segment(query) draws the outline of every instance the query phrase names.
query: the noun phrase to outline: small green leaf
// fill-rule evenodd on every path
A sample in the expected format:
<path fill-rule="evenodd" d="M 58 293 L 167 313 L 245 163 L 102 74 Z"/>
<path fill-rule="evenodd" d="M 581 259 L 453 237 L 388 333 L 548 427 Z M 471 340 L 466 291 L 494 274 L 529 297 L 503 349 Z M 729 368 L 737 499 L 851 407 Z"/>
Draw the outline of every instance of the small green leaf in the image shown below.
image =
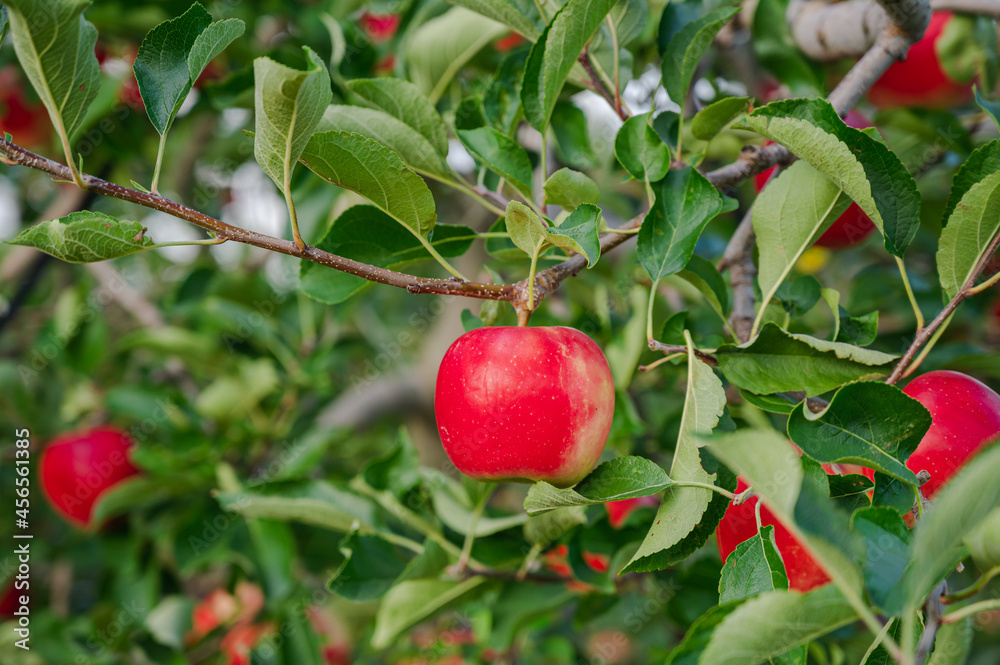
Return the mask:
<path fill-rule="evenodd" d="M 881 142 L 863 131 L 848 127 L 839 117 L 829 102 L 823 99 L 793 99 L 774 102 L 754 111 L 743 124 L 750 129 L 788 148 L 791 152 L 817 169 L 856 202 L 882 232 L 886 250 L 900 258 L 915 236 L 919 226 L 921 201 L 915 182 L 898 157 Z"/>
<path fill-rule="evenodd" d="M 551 127 L 556 140 L 556 152 L 561 162 L 581 170 L 594 168 L 602 162 L 595 153 L 591 140 L 591 132 L 587 118 L 581 109 L 567 101 L 561 101 L 556 103 L 551 120 Z"/>
<path fill-rule="evenodd" d="M 684 270 L 680 271 L 677 275 L 697 288 L 705 297 L 709 304 L 723 320 L 726 320 L 729 309 L 729 292 L 725 280 L 711 261 L 695 254 L 691 256 Z"/>
<path fill-rule="evenodd" d="M 546 546 L 559 538 L 565 533 L 577 526 L 587 523 L 586 511 L 580 506 L 567 506 L 546 512 L 536 516 L 530 516 L 523 529 L 525 539 L 533 545 Z"/>
<path fill-rule="evenodd" d="M 376 614 L 374 632 L 371 639 L 371 647 L 378 650 L 385 649 L 393 643 L 400 633 L 419 622 L 430 617 L 461 599 L 466 599 L 479 591 L 488 578 L 473 576 L 461 582 L 429 579 L 405 581 L 393 587 L 383 599 Z"/>
<path fill-rule="evenodd" d="M 389 114 L 415 130 L 425 137 L 439 154 L 446 155 L 448 151 L 447 128 L 438 111 L 430 101 L 414 84 L 402 79 L 385 77 L 373 79 L 357 79 L 347 82 L 348 89 L 370 106 Z"/>
<path fill-rule="evenodd" d="M 373 206 L 362 205 L 349 208 L 337 218 L 327 235 L 315 246 L 333 254 L 383 268 L 397 269 L 415 262 L 432 258 L 422 243 L 410 232 L 389 216 Z M 310 297 L 328 304 L 337 304 L 373 285 L 371 281 L 304 260 L 301 264 L 299 289 Z M 475 232 L 467 227 L 441 224 L 435 226 L 429 242 L 443 257 L 449 258 L 465 254 L 475 238 Z"/>
<path fill-rule="evenodd" d="M 509 27 L 531 41 L 535 40 L 540 32 L 535 22 L 538 13 L 533 2 L 522 0 L 448 0 L 452 4 L 462 6 L 505 25 Z"/>
<path fill-rule="evenodd" d="M 78 263 L 96 262 L 120 257 L 153 247 L 154 241 L 144 234 L 145 228 L 140 222 L 123 221 L 98 212 L 74 212 L 65 217 L 41 223 L 26 229 L 7 243 L 33 247 L 64 261 Z"/>
<path fill-rule="evenodd" d="M 820 300 L 822 287 L 819 281 L 811 275 L 802 275 L 793 282 L 784 282 L 777 290 L 775 295 L 781 303 L 784 310 L 794 319 L 802 316 L 811 310 Z"/>
<path fill-rule="evenodd" d="M 714 186 L 695 169 L 688 167 L 683 169 L 669 171 L 666 176 L 654 186 L 656 198 L 653 206 L 643 222 L 638 235 L 637 252 L 640 262 L 654 280 L 676 273 L 684 269 L 691 259 L 697 241 L 707 224 L 722 210 L 723 204 L 722 196 Z"/>
<path fill-rule="evenodd" d="M 162 135 L 166 133 L 196 81 L 208 63 L 244 32 L 245 24 L 239 18 L 212 23 L 212 17 L 202 5 L 196 2 L 180 17 L 159 24 L 146 35 L 137 53 L 133 70 L 149 117 L 155 129 Z"/>
<path fill-rule="evenodd" d="M 358 134 L 332 131 L 318 133 L 312 136 L 301 155 L 301 162 L 319 176 L 331 183 L 356 192 L 408 229 L 423 242 L 436 223 L 436 215 L 434 199 L 425 182 L 415 173 L 407 168 L 398 155 L 378 142 Z"/>
<path fill-rule="evenodd" d="M 340 105 L 329 105 L 316 129 L 319 132 L 331 131 L 356 133 L 374 140 L 389 148 L 399 156 L 407 166 L 417 171 L 440 177 L 450 177 L 441 156 L 427 139 L 415 129 L 382 110 L 361 107 Z"/>
<path fill-rule="evenodd" d="M 683 101 L 686 97 L 696 68 L 718 32 L 740 9 L 739 7 L 723 7 L 692 21 L 676 32 L 671 38 L 663 54 L 663 83 L 671 99 L 683 106 Z"/>
<path fill-rule="evenodd" d="M 803 54 L 796 43 L 787 18 L 788 0 L 760 0 L 754 13 L 751 32 L 753 49 L 761 65 L 783 83 L 789 86 L 796 95 L 811 97 L 825 94 L 826 88 L 824 81 L 822 68 Z"/>
<path fill-rule="evenodd" d="M 324 482 L 311 482 L 272 488 L 231 492 L 220 492 L 217 496 L 220 506 L 225 510 L 235 512 L 251 518 L 308 524 L 339 532 L 346 533 L 356 529 L 360 534 L 372 534 L 377 532 L 372 525 L 378 521 L 373 505 L 366 500 Z"/>
<path fill-rule="evenodd" d="M 879 315 L 877 311 L 856 317 L 850 316 L 844 308 L 839 307 L 839 326 L 836 341 L 862 346 L 866 346 L 872 343 L 877 337 Z"/>
<path fill-rule="evenodd" d="M 529 123 L 540 131 L 547 128 L 557 99 L 567 79 L 577 60 L 617 0 L 569 0 L 555 15 L 538 38 L 529 55 L 525 70 L 521 94 L 524 111 Z"/>
<path fill-rule="evenodd" d="M 813 245 L 817 238 L 834 223 L 850 204 L 850 199 L 828 178 L 804 161 L 797 161 L 771 181 L 759 194 L 753 206 L 752 219 L 759 255 L 759 284 L 764 297 L 763 302 L 769 302 L 781 284 L 785 280 L 804 251 Z"/>
<path fill-rule="evenodd" d="M 654 182 L 662 179 L 670 167 L 671 159 L 670 150 L 650 124 L 650 113 L 633 116 L 626 120 L 615 136 L 615 154 L 619 162 L 637 180 Z"/>
<path fill-rule="evenodd" d="M 526 46 L 513 51 L 503 59 L 483 97 L 483 112 L 489 123 L 507 135 L 511 135 L 522 116 L 521 99 L 520 94 L 524 68 L 530 50 Z"/>
<path fill-rule="evenodd" d="M 853 463 L 877 470 L 917 486 L 916 475 L 903 465 L 920 442 L 931 424 L 930 412 L 917 401 L 907 396 L 898 388 L 879 382 L 860 382 L 846 385 L 835 394 L 827 408 L 819 414 L 814 414 L 801 403 L 791 415 L 788 422 L 788 435 L 807 454 L 822 463 Z"/>
<path fill-rule="evenodd" d="M 696 487 L 674 486 L 666 489 L 655 520 L 641 545 L 622 572 L 659 570 L 681 561 L 703 545 L 712 534 L 729 504 L 727 497 L 713 491 Z M 735 478 L 721 470 L 709 474 L 702 463 L 699 435 L 709 434 L 716 428 L 724 413 L 726 398 L 722 383 L 711 368 L 696 358 L 688 337 L 688 378 L 684 409 L 669 477 L 676 482 L 718 483 L 723 488 L 732 491 L 735 487 Z"/>
<path fill-rule="evenodd" d="M 600 246 L 598 232 L 601 216 L 600 210 L 589 204 L 582 205 L 575 211 L 558 227 L 548 227 L 536 213 L 519 201 L 512 201 L 508 204 L 506 218 L 506 227 L 514 244 L 530 256 L 551 246 L 555 246 L 581 254 L 588 258 L 588 265 L 592 266 L 600 258 Z"/>
<path fill-rule="evenodd" d="M 356 602 L 362 602 L 380 599 L 389 591 L 406 568 L 412 554 L 406 556 L 399 548 L 380 537 L 372 535 L 361 536 L 352 531 L 341 542 L 338 547 L 346 559 L 328 582 L 328 588 L 343 597 Z"/>
<path fill-rule="evenodd" d="M 585 203 L 596 204 L 601 194 L 596 183 L 583 173 L 567 168 L 561 168 L 549 177 L 544 184 L 544 189 L 547 203 L 561 206 L 565 209 L 571 211 Z"/>
<path fill-rule="evenodd" d="M 1000 102 L 992 101 L 985 99 L 980 93 L 977 86 L 974 85 L 973 88 L 976 102 L 984 112 L 986 112 L 993 122 L 1000 128 Z"/>
<path fill-rule="evenodd" d="M 82 16 L 91 0 L 5 0 L 11 34 L 17 58 L 55 125 L 65 140 L 69 141 L 83 124 L 88 109 L 97 95 L 101 80 L 100 67 L 95 54 L 97 29 Z M 74 161 L 71 155 L 67 155 L 67 159 Z"/>
<path fill-rule="evenodd" d="M 726 560 L 719 583 L 720 604 L 752 597 L 770 591 L 788 589 L 788 581 L 782 558 L 774 539 L 774 525 L 765 525 L 751 538 L 738 545 Z"/>
<path fill-rule="evenodd" d="M 862 568 L 867 592 L 878 607 L 884 607 L 887 600 L 902 576 L 910 558 L 910 531 L 897 510 L 886 507 L 873 506 L 857 511 L 852 518 L 852 530 L 861 535 L 865 539 L 866 555 L 858 562 Z"/>
<path fill-rule="evenodd" d="M 532 166 L 526 151 L 512 139 L 490 127 L 481 127 L 471 130 L 458 130 L 457 134 L 468 150 L 485 166 L 506 180 L 529 200 L 532 198 Z"/>
<path fill-rule="evenodd" d="M 617 458 L 599 465 L 574 488 L 558 489 L 543 481 L 532 485 L 524 502 L 524 507 L 530 516 L 540 514 L 562 507 L 590 505 L 646 496 L 656 493 L 671 486 L 673 482 L 659 466 L 644 457 L 629 457 Z"/>
<path fill-rule="evenodd" d="M 762 395 L 791 391 L 805 391 L 808 396 L 818 395 L 853 381 L 878 378 L 889 373 L 895 356 L 842 343 L 825 341 L 807 335 L 791 334 L 771 322 L 763 326 L 757 337 L 742 345 L 725 344 L 715 352 L 720 368 L 727 378 L 748 391 Z"/>
<path fill-rule="evenodd" d="M 956 173 L 953 179 L 948 201 L 942 216 L 942 225 L 946 225 L 961 200 L 973 186 L 979 183 L 1000 170 L 1000 140 L 992 140 L 971 153 Z"/>
<path fill-rule="evenodd" d="M 959 292 L 967 280 L 973 277 L 977 265 L 1000 228 L 1000 171 L 989 175 L 969 188 L 955 207 L 942 231 L 936 258 L 942 287 L 946 299 L 950 300 Z"/>
<path fill-rule="evenodd" d="M 283 193 L 288 191 L 295 164 L 301 157 L 332 98 L 328 71 L 319 56 L 308 47 L 304 47 L 308 63 L 306 72 L 292 69 L 265 57 L 257 58 L 254 62 L 256 126 L 255 131 L 255 159 Z"/>
<path fill-rule="evenodd" d="M 749 97 L 727 97 L 712 103 L 699 111 L 692 119 L 690 123 L 690 128 L 693 135 L 700 140 L 710 141 L 732 122 L 748 112 L 750 107 Z"/>

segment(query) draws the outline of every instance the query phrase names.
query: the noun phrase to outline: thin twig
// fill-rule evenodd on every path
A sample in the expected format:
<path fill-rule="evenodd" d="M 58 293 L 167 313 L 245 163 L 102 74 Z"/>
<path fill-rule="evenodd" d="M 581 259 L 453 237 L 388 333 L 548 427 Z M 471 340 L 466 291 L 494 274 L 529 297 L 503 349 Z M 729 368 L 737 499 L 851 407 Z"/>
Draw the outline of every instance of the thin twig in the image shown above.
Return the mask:
<path fill-rule="evenodd" d="M 590 80 L 593 90 L 608 102 L 608 103 L 623 121 L 628 119 L 629 115 L 625 110 L 623 106 L 616 101 L 616 95 L 613 94 L 596 71 L 593 64 L 590 59 L 589 50 L 585 48 L 579 57 L 578 62 L 582 65 Z"/>
<path fill-rule="evenodd" d="M 687 347 L 682 345 L 669 345 L 655 340 L 649 341 L 649 348 L 654 351 L 659 351 L 667 355 L 680 353 L 687 354 Z M 714 356 L 694 348 L 694 355 L 702 361 L 711 366 L 718 366 L 718 362 Z"/>
<path fill-rule="evenodd" d="M 932 592 L 925 602 L 924 609 L 924 629 L 918 642 L 913 661 L 913 665 L 923 665 L 932 650 L 941 622 L 943 611 L 942 597 L 947 591 L 947 581 L 942 581 Z"/>

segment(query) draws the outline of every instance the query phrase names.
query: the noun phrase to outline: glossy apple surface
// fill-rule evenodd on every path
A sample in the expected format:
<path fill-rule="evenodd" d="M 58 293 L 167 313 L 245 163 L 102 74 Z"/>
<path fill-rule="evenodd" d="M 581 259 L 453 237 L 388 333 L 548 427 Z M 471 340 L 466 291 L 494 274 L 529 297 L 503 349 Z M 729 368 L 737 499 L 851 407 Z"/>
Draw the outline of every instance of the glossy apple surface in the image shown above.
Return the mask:
<path fill-rule="evenodd" d="M 828 582 L 829 578 L 812 556 L 790 532 L 780 523 L 766 506 L 761 507 L 761 522 L 763 526 L 774 525 L 775 543 L 782 557 L 791 589 L 804 592 Z M 757 534 L 755 510 L 759 499 L 755 496 L 738 506 L 730 504 L 716 531 L 716 539 L 720 555 L 725 562 L 738 545 Z M 736 488 L 737 494 L 747 489 L 747 485 L 741 477 Z"/>
<path fill-rule="evenodd" d="M 952 18 L 951 12 L 935 11 L 922 39 L 910 47 L 905 60 L 896 62 L 873 84 L 868 93 L 868 100 L 877 107 L 888 108 L 915 106 L 929 108 L 950 108 L 967 102 L 972 98 L 971 82 L 961 83 L 953 81 L 942 68 L 936 50 L 936 43 Z"/>
<path fill-rule="evenodd" d="M 930 474 L 930 480 L 921 488 L 925 497 L 930 498 L 972 457 L 986 444 L 1000 437 L 1000 395 L 978 380 L 959 372 L 941 370 L 925 373 L 914 379 L 903 389 L 904 393 L 918 401 L 930 411 L 932 424 L 916 449 L 907 460 L 906 465 L 914 474 L 926 469 Z"/>
<path fill-rule="evenodd" d="M 589 473 L 599 459 L 611 427 L 615 397 L 611 370 L 600 348 L 579 330 L 563 327 L 487 327 L 469 331 L 452 344 L 441 363 L 436 383 L 435 408 L 437 423 L 445 452 L 459 471 L 472 478 L 487 481 L 546 481 L 560 487 L 572 485 Z"/>
<path fill-rule="evenodd" d="M 128 452 L 132 444 L 125 432 L 113 427 L 102 427 L 91 430 L 67 434 L 52 441 L 42 453 L 40 464 L 40 475 L 43 492 L 55 509 L 72 523 L 84 527 L 90 524 L 94 505 L 101 494 L 120 482 L 140 472 L 128 460 Z"/>
<path fill-rule="evenodd" d="M 876 228 L 873 222 L 856 203 L 852 202 L 836 221 L 816 240 L 815 245 L 830 248 L 843 248 L 859 244 L 869 236 Z M 859 112 L 852 110 L 845 116 L 845 122 L 848 126 L 860 129 L 868 128 L 873 126 L 869 120 Z M 754 178 L 755 189 L 759 193 L 777 167 L 773 167 L 768 170 L 758 174 Z"/>
<path fill-rule="evenodd" d="M 643 507 L 657 507 L 661 500 L 655 496 L 647 496 L 643 497 L 610 502 L 605 503 L 609 523 L 612 528 L 618 529 L 622 527 L 630 515 L 637 510 Z"/>

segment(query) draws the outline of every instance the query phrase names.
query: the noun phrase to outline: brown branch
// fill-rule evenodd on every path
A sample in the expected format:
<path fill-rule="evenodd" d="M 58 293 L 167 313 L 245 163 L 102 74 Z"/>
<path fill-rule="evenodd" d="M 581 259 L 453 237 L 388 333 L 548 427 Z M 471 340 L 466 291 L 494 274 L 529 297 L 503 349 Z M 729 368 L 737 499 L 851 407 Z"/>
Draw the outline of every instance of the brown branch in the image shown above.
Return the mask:
<path fill-rule="evenodd" d="M 1000 232 L 994 237 L 977 264 L 958 292 L 929 324 L 917 333 L 916 337 L 886 381 L 890 385 L 897 383 L 903 376 L 908 366 L 913 360 L 922 347 L 926 344 L 963 301 L 971 295 L 977 279 L 1000 247 Z"/>
<path fill-rule="evenodd" d="M 942 596 L 947 593 L 947 581 L 945 580 L 935 587 L 931 594 L 926 600 L 924 606 L 924 628 L 917 645 L 913 660 L 913 665 L 924 665 L 925 661 L 929 657 L 942 622 L 943 608 Z"/>
<path fill-rule="evenodd" d="M 851 2 L 830 3 L 825 0 L 793 0 L 788 9 L 788 19 L 791 25 L 793 37 L 801 50 L 813 59 L 826 62 L 861 56 L 870 50 L 888 29 L 895 30 L 898 34 L 916 41 L 921 37 L 929 21 L 930 9 L 926 0 L 880 0 L 873 2 L 858 0 Z"/>
<path fill-rule="evenodd" d="M 593 90 L 608 102 L 611 107 L 623 121 L 629 119 L 629 115 L 621 104 L 620 97 L 617 93 L 612 93 L 597 73 L 590 59 L 589 50 L 585 48 L 579 57 L 578 62 L 582 65 L 590 80 Z"/>
<path fill-rule="evenodd" d="M 679 353 L 688 354 L 688 349 L 686 346 L 665 344 L 655 340 L 653 340 L 648 343 L 650 349 L 654 351 L 659 351 L 667 355 Z M 718 362 L 714 356 L 694 348 L 694 355 L 700 360 L 706 364 L 712 366 L 718 366 Z"/>
<path fill-rule="evenodd" d="M 991 16 L 995 18 L 1000 18 L 1000 0 L 930 0 L 930 5 L 933 11 L 949 11 L 961 13 Z"/>

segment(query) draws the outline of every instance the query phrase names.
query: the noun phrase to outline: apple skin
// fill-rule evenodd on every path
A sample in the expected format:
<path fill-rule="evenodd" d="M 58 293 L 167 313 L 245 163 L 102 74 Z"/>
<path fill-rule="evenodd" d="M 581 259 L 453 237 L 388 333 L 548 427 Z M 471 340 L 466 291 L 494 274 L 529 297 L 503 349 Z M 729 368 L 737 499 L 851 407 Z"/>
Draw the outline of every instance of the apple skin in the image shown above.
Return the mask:
<path fill-rule="evenodd" d="M 615 400 L 613 380 L 607 360 L 598 346 L 582 332 L 568 327 L 488 327 L 471 330 L 455 341 L 445 354 L 438 373 L 435 400 L 436 419 L 445 452 L 458 470 L 473 479 L 485 481 L 546 481 L 559 487 L 574 485 L 592 470 L 603 450 L 611 427 Z"/>
<path fill-rule="evenodd" d="M 939 370 L 923 374 L 913 380 L 903 389 L 904 393 L 920 402 L 931 414 L 932 424 L 916 449 L 907 460 L 906 465 L 914 474 L 927 469 L 931 478 L 920 488 L 926 498 L 931 499 L 965 463 L 985 445 L 1000 436 L 1000 395 L 978 380 L 959 372 Z"/>
<path fill-rule="evenodd" d="M 891 108 L 915 106 L 929 108 L 948 109 L 968 102 L 972 96 L 972 82 L 960 83 L 953 81 L 941 67 L 936 51 L 935 44 L 952 18 L 951 12 L 938 11 L 933 13 L 929 24 L 921 40 L 912 45 L 903 61 L 896 62 L 873 84 L 868 93 L 868 99 L 875 106 L 881 108 Z"/>
<path fill-rule="evenodd" d="M 773 525 L 775 542 L 785 566 L 790 589 L 805 592 L 828 582 L 829 578 L 812 556 L 790 532 L 780 523 L 766 506 L 761 507 L 761 522 L 764 526 Z M 720 555 L 724 562 L 739 544 L 756 535 L 757 531 L 755 511 L 759 498 L 755 496 L 740 505 L 730 504 L 716 531 L 716 539 Z M 737 495 L 747 489 L 748 485 L 740 477 L 736 490 Z"/>
<path fill-rule="evenodd" d="M 20 593 L 15 589 L 13 579 L 8 585 L 0 599 L 0 621 L 14 617 L 14 613 L 20 605 L 19 600 Z"/>
<path fill-rule="evenodd" d="M 830 248 L 845 248 L 859 244 L 867 238 L 876 228 L 873 222 L 856 203 L 852 202 L 836 221 L 816 240 L 815 245 Z M 860 129 L 872 127 L 872 123 L 863 115 L 855 110 L 851 110 L 846 115 L 845 122 L 848 126 Z M 758 193 L 762 190 L 777 166 L 754 176 L 755 189 Z M 773 144 L 769 140 L 765 145 Z"/>
<path fill-rule="evenodd" d="M 40 101 L 31 102 L 26 94 L 28 84 L 16 65 L 8 65 L 0 69 L 0 138 L 5 133 L 10 133 L 15 143 L 25 147 L 36 147 L 46 144 L 52 135 L 52 128 L 47 111 Z"/>
<path fill-rule="evenodd" d="M 400 14 L 377 14 L 366 11 L 359 18 L 359 23 L 363 30 L 374 43 L 383 43 L 391 39 L 396 33 L 400 24 L 401 18 Z"/>
<path fill-rule="evenodd" d="M 659 505 L 660 499 L 655 496 L 647 496 L 631 499 L 627 499 L 605 503 L 609 523 L 612 528 L 620 529 L 631 514 L 642 507 L 655 507 Z"/>
<path fill-rule="evenodd" d="M 85 528 L 91 524 L 93 506 L 102 493 L 121 482 L 139 473 L 127 457 L 132 444 L 126 433 L 114 427 L 106 426 L 84 431 L 65 434 L 53 440 L 41 454 L 40 475 L 43 493 L 54 508 L 72 524 Z"/>

